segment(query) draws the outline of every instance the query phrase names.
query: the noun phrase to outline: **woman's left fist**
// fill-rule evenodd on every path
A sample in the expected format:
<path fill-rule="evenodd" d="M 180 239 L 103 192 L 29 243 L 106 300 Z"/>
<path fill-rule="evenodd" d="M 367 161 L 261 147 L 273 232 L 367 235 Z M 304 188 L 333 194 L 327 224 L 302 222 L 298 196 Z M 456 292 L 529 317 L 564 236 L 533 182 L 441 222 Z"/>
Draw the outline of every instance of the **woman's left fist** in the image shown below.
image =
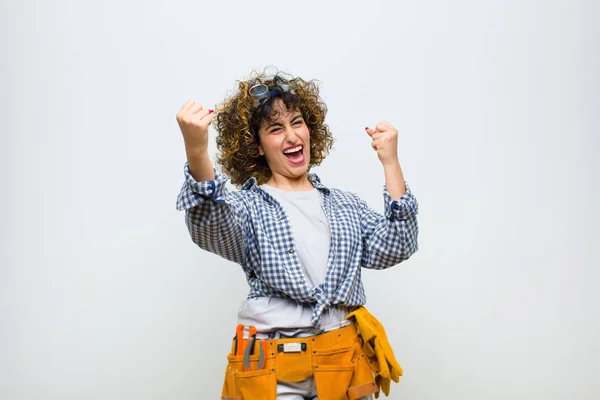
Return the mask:
<path fill-rule="evenodd" d="M 371 137 L 372 141 L 371 145 L 376 152 L 380 161 L 384 166 L 398 162 L 397 148 L 398 138 L 398 130 L 388 123 L 383 120 L 376 125 L 375 129 L 365 128 L 366 132 Z"/>

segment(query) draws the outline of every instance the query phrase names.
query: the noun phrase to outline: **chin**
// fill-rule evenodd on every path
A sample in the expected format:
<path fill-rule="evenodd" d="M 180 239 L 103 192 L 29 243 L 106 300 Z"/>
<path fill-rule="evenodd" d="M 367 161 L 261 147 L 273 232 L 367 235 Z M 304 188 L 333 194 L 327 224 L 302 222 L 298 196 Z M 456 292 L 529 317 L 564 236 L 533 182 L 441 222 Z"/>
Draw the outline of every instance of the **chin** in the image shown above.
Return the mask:
<path fill-rule="evenodd" d="M 295 166 L 297 167 L 288 169 L 288 173 L 290 177 L 299 178 L 307 174 L 308 170 L 308 164 L 302 164 L 304 165 Z"/>

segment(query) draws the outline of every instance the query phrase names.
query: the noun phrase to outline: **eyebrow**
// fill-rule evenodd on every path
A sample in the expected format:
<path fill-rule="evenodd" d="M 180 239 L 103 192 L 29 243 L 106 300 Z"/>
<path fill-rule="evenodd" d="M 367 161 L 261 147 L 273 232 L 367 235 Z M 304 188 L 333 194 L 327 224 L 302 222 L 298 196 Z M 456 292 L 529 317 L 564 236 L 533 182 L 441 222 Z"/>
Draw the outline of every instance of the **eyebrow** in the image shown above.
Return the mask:
<path fill-rule="evenodd" d="M 275 126 L 282 126 L 284 125 L 280 122 L 271 122 L 265 129 L 265 130 L 269 130 L 271 128 Z M 298 118 L 302 118 L 302 114 L 299 114 L 292 118 L 291 123 L 294 123 Z"/>

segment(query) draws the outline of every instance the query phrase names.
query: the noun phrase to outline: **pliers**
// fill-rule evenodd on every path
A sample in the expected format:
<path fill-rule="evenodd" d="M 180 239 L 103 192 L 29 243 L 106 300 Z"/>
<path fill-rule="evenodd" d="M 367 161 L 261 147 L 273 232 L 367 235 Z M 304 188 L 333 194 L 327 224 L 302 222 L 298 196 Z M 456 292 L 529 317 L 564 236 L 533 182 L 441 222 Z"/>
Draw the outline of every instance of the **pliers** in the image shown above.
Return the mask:
<path fill-rule="evenodd" d="M 249 326 L 249 336 L 246 345 L 244 345 L 244 333 L 245 325 L 239 324 L 236 329 L 236 335 L 234 338 L 233 355 L 238 356 L 243 355 L 243 363 L 245 372 L 250 370 L 250 355 L 253 355 L 256 342 L 256 337 L 257 331 L 255 326 Z M 259 358 L 257 370 L 260 370 L 264 368 L 266 359 L 265 355 L 266 355 L 267 340 L 259 340 Z"/>
<path fill-rule="evenodd" d="M 257 331 L 255 326 L 249 326 L 249 335 L 248 342 L 245 349 L 244 354 L 243 365 L 244 363 L 244 369 L 246 372 L 250 371 L 250 357 L 254 352 L 255 345 L 256 341 L 256 335 Z M 259 358 L 258 365 L 256 370 L 260 370 L 264 368 L 265 360 L 265 352 L 263 348 L 263 344 L 267 342 L 259 340 L 258 346 L 259 348 Z"/>

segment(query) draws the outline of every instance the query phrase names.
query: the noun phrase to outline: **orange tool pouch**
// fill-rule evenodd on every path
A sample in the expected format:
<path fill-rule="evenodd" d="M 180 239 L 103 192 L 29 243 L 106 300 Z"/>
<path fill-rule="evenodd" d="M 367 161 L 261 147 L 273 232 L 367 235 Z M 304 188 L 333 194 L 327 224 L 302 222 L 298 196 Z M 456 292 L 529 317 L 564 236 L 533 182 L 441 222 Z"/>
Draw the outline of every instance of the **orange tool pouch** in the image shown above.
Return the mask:
<path fill-rule="evenodd" d="M 257 370 L 259 362 L 259 347 L 263 341 L 256 341 L 254 351 L 250 358 L 250 369 L 246 372 L 243 363 L 244 355 L 235 355 L 234 351 L 228 355 L 228 361 L 222 393 L 222 400 L 276 400 L 277 380 L 288 382 L 300 382 L 311 376 L 314 376 L 318 398 L 326 400 L 355 400 L 377 392 L 378 388 L 375 382 L 372 366 L 364 352 L 362 338 L 357 334 L 356 326 L 354 324 L 311 337 L 300 338 L 264 339 L 265 360 L 263 369 Z"/>

